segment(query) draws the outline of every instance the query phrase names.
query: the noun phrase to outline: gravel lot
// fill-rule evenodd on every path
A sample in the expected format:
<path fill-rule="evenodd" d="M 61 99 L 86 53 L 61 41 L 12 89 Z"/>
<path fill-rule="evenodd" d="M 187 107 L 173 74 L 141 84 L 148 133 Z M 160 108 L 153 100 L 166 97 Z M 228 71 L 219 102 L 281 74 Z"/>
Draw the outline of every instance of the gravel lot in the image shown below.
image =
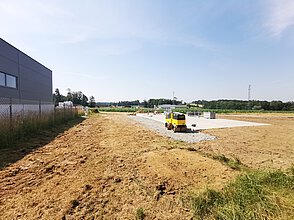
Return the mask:
<path fill-rule="evenodd" d="M 245 121 L 236 120 L 224 119 L 218 119 L 220 118 L 214 119 L 207 119 L 203 117 L 195 117 L 187 116 L 186 114 L 186 123 L 188 128 L 191 128 L 193 124 L 196 125 L 197 130 L 205 130 L 209 129 L 228 128 L 237 127 L 258 126 L 262 126 L 267 125 L 269 124 L 260 123 Z M 162 114 L 155 114 L 157 115 L 151 114 L 144 114 L 140 113 L 135 115 L 137 116 L 157 121 L 164 123 L 165 121 L 165 116 Z"/>
<path fill-rule="evenodd" d="M 181 133 L 179 132 L 175 133 L 172 131 L 165 128 L 163 123 L 151 119 L 135 116 L 128 116 L 132 119 L 144 126 L 152 130 L 153 130 L 162 135 L 165 136 L 172 138 L 176 140 L 184 141 L 189 143 L 193 143 L 202 141 L 213 140 L 217 138 L 200 132 L 193 131 L 189 131 L 185 133 Z"/>

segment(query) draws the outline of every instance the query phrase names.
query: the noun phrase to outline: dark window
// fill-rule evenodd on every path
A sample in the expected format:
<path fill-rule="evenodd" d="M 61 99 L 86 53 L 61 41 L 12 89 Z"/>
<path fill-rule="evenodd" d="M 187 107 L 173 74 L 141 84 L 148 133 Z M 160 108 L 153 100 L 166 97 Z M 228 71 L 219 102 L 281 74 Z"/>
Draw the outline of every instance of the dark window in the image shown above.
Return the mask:
<path fill-rule="evenodd" d="M 5 74 L 0 72 L 0 86 L 5 86 Z"/>
<path fill-rule="evenodd" d="M 3 86 L 11 88 L 17 88 L 17 78 L 18 77 L 14 76 L 0 72 L 0 86 Z"/>
<path fill-rule="evenodd" d="M 174 114 L 174 119 L 179 120 L 185 120 L 185 115 L 183 114 Z"/>
<path fill-rule="evenodd" d="M 178 115 L 178 120 L 185 120 L 185 115 Z"/>
<path fill-rule="evenodd" d="M 16 88 L 17 86 L 15 85 L 17 85 L 16 81 L 16 77 L 15 76 L 7 75 L 6 73 L 6 86 L 12 88 Z"/>

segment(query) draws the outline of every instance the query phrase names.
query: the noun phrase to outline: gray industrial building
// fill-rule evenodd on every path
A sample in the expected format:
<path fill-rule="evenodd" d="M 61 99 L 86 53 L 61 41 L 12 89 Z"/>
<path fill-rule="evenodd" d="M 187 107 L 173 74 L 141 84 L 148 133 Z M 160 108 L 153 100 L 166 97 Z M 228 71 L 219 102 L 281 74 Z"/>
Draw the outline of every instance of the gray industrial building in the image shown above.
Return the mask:
<path fill-rule="evenodd" d="M 27 105 L 25 109 L 28 110 L 40 109 L 40 104 L 46 106 L 42 109 L 49 109 L 53 108 L 52 91 L 52 71 L 16 48 L 0 38 L 0 104 L 10 104 L 6 102 L 9 102 L 15 104 L 15 111 L 17 111 L 17 105 L 23 105 L 23 109 L 25 105 Z"/>

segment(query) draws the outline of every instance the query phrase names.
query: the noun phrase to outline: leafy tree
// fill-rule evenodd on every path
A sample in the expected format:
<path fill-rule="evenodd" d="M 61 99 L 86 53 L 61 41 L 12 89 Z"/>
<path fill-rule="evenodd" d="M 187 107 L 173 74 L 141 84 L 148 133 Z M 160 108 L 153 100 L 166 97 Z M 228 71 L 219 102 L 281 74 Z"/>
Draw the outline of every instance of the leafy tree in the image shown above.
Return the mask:
<path fill-rule="evenodd" d="M 73 101 L 73 95 L 70 88 L 67 89 L 68 92 L 66 98 L 67 101 Z"/>
<path fill-rule="evenodd" d="M 61 94 L 60 93 L 59 89 L 57 87 L 55 90 L 55 94 L 54 92 L 53 97 L 54 105 L 57 106 L 59 102 L 63 102 L 66 101 L 66 97 Z"/>
<path fill-rule="evenodd" d="M 89 107 L 95 107 L 96 105 L 95 99 L 94 96 L 90 96 L 89 99 Z"/>
<path fill-rule="evenodd" d="M 54 92 L 53 97 L 54 105 L 57 106 L 60 101 L 61 103 L 61 95 L 58 88 L 55 89 L 55 94 Z"/>
<path fill-rule="evenodd" d="M 270 110 L 277 110 L 275 111 L 279 110 L 282 110 L 284 106 L 283 102 L 279 101 L 271 101 L 270 104 Z"/>
<path fill-rule="evenodd" d="M 80 91 L 76 92 L 72 92 L 70 88 L 67 89 L 67 91 L 68 91 L 66 96 L 63 96 L 60 92 L 58 88 L 55 91 L 54 95 L 53 93 L 53 98 L 55 106 L 59 105 L 58 104 L 58 102 L 71 101 L 72 101 L 74 105 L 80 105 L 87 106 L 88 104 L 88 99 L 86 95 L 85 95 Z M 94 101 L 95 103 L 95 98 Z"/>
<path fill-rule="evenodd" d="M 148 102 L 145 100 L 143 100 L 143 105 L 146 109 L 148 106 Z"/>
<path fill-rule="evenodd" d="M 136 101 L 122 101 L 118 102 L 118 104 L 116 105 L 121 106 L 128 107 L 135 106 L 139 106 L 140 105 L 140 101 L 138 100 L 134 100 Z"/>
<path fill-rule="evenodd" d="M 294 102 L 288 102 L 284 103 L 281 101 L 272 101 L 270 102 L 266 101 L 252 100 L 248 101 L 240 100 L 215 100 L 211 101 L 201 100 L 197 100 L 199 101 L 194 101 L 191 103 L 197 104 L 201 104 L 207 109 L 220 109 L 241 110 L 250 109 L 257 110 L 261 110 L 282 111 L 280 110 L 289 111 L 293 111 L 294 109 Z"/>
<path fill-rule="evenodd" d="M 88 100 L 87 96 L 86 96 L 80 91 L 76 92 L 72 92 L 71 95 L 72 100 L 70 101 L 72 101 L 74 105 L 78 105 L 87 106 L 88 104 Z"/>
<path fill-rule="evenodd" d="M 81 105 L 84 106 L 88 106 L 88 100 L 87 95 L 86 97 L 83 93 L 81 100 Z"/>

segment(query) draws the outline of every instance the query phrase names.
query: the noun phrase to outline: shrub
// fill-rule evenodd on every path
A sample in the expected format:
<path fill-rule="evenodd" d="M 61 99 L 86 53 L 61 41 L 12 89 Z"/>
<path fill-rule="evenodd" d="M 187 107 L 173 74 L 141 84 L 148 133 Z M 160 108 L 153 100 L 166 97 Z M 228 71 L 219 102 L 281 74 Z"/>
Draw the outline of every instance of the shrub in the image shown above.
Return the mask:
<path fill-rule="evenodd" d="M 136 219 L 139 220 L 144 220 L 144 219 L 146 216 L 143 208 L 138 208 L 136 212 Z"/>

